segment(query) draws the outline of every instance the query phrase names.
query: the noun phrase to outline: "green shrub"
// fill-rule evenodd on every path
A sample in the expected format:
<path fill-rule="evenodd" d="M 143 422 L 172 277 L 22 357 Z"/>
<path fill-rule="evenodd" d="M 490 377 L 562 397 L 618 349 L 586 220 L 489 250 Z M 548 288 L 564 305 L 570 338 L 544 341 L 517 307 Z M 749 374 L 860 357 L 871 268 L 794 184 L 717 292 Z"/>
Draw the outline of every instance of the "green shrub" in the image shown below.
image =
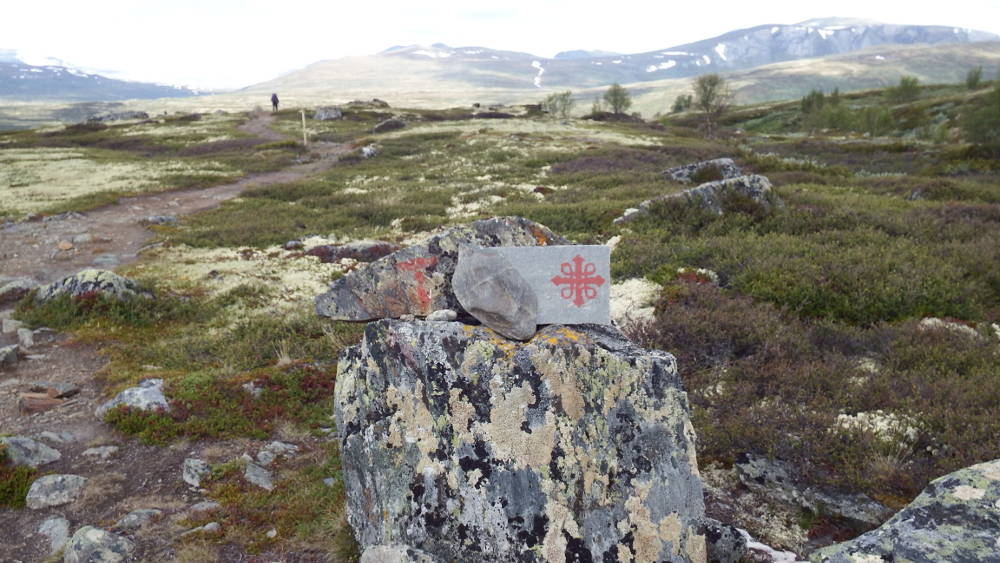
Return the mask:
<path fill-rule="evenodd" d="M 897 103 L 911 101 L 917 98 L 920 93 L 919 81 L 917 77 L 911 76 L 902 76 L 897 86 L 886 89 L 886 96 L 888 100 Z"/>
<path fill-rule="evenodd" d="M 982 65 L 968 70 L 965 81 L 967 89 L 972 90 L 977 89 L 981 83 L 983 70 Z"/>

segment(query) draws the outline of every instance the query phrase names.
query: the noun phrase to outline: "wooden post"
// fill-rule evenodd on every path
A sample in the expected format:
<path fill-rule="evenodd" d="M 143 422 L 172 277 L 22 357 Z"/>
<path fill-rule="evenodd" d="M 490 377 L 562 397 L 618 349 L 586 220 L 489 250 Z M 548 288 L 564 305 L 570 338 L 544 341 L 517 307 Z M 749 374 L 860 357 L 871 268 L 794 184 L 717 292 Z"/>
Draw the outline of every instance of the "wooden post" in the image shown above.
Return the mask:
<path fill-rule="evenodd" d="M 306 125 L 305 110 L 303 109 L 301 110 L 302 124 L 303 146 L 307 146 L 308 142 L 307 137 Z"/>

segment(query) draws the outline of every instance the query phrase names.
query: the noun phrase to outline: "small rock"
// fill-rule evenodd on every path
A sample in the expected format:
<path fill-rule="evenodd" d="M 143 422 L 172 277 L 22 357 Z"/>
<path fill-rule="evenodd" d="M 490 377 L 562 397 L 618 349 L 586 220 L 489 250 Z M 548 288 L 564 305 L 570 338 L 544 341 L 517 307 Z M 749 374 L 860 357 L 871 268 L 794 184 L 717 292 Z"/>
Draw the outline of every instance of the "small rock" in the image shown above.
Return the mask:
<path fill-rule="evenodd" d="M 278 441 L 273 441 L 258 452 L 257 459 L 262 465 L 270 465 L 279 457 L 283 457 L 287 458 L 297 454 L 299 450 L 298 446 Z"/>
<path fill-rule="evenodd" d="M 277 530 L 273 528 L 269 530 L 265 534 L 267 538 L 272 539 L 276 537 L 277 535 Z"/>
<path fill-rule="evenodd" d="M 183 462 L 182 477 L 183 481 L 194 487 L 200 487 L 202 479 L 211 473 L 211 468 L 205 461 L 195 458 L 188 458 Z"/>
<path fill-rule="evenodd" d="M 0 369 L 10 368 L 16 365 L 19 359 L 18 345 L 11 345 L 4 347 L 0 347 Z"/>
<path fill-rule="evenodd" d="M 68 241 L 60 241 L 57 245 L 58 250 L 63 251 L 67 251 L 73 249 L 74 247 L 73 243 L 72 243 Z"/>
<path fill-rule="evenodd" d="M 506 337 L 517 340 L 526 340 L 534 336 L 537 326 L 538 301 L 534 291 L 508 260 L 495 250 L 464 245 L 459 251 L 459 257 L 452 280 L 452 288 L 461 306 L 470 314 L 485 325 Z"/>
<path fill-rule="evenodd" d="M 254 463 L 248 463 L 245 469 L 244 474 L 245 478 L 251 483 L 264 489 L 270 491 L 274 489 L 273 478 L 270 471 Z"/>
<path fill-rule="evenodd" d="M 323 479 L 323 482 L 325 486 L 330 487 L 334 486 L 335 482 L 336 482 L 334 478 L 330 477 L 328 477 Z"/>
<path fill-rule="evenodd" d="M 34 334 L 31 329 L 23 328 L 18 328 L 17 333 L 18 341 L 21 348 L 28 349 L 32 348 L 34 346 L 34 342 L 33 338 Z"/>
<path fill-rule="evenodd" d="M 60 432 L 44 431 L 38 434 L 39 438 L 58 443 L 66 443 L 74 441 L 76 438 L 74 434 L 67 432 Z"/>
<path fill-rule="evenodd" d="M 107 460 L 112 455 L 116 453 L 119 449 L 117 446 L 102 446 L 87 449 L 82 452 L 82 455 L 88 456 L 99 457 L 103 460 Z"/>
<path fill-rule="evenodd" d="M 176 224 L 178 220 L 175 215 L 151 215 L 140 220 L 140 224 L 147 225 L 171 225 Z"/>
<path fill-rule="evenodd" d="M 212 534 L 217 533 L 221 530 L 221 525 L 217 522 L 211 522 L 202 526 L 194 528 L 185 532 L 181 534 L 181 537 L 204 533 L 208 534 Z"/>
<path fill-rule="evenodd" d="M 17 332 L 20 328 L 24 327 L 24 323 L 18 320 L 7 318 L 2 319 L 2 332 L 6 334 L 12 334 Z"/>
<path fill-rule="evenodd" d="M 405 128 L 407 124 L 402 120 L 394 118 L 390 118 L 380 122 L 372 129 L 372 133 L 382 133 Z"/>
<path fill-rule="evenodd" d="M 91 263 L 95 266 L 103 268 L 112 268 L 118 265 L 120 262 L 119 258 L 113 254 L 101 254 L 94 257 Z"/>
<path fill-rule="evenodd" d="M 220 509 L 221 505 L 217 502 L 213 501 L 202 501 L 190 507 L 189 511 L 194 514 L 204 513 Z"/>
<path fill-rule="evenodd" d="M 336 120 L 343 118 L 343 111 L 336 107 L 329 106 L 325 107 L 319 107 L 314 114 L 314 119 L 319 121 Z"/>
<path fill-rule="evenodd" d="M 241 388 L 246 392 L 255 398 L 260 396 L 263 390 L 263 388 L 257 385 L 253 382 L 249 382 L 242 385 Z"/>
<path fill-rule="evenodd" d="M 41 477 L 33 482 L 29 489 L 26 499 L 28 508 L 39 509 L 71 503 L 77 498 L 88 479 L 82 476 L 65 474 L 55 474 Z"/>
<path fill-rule="evenodd" d="M 18 405 L 19 411 L 23 414 L 30 414 L 48 411 L 63 405 L 66 401 L 63 399 L 53 398 L 46 393 L 22 393 L 18 395 Z"/>
<path fill-rule="evenodd" d="M 84 244 L 92 242 L 93 238 L 91 234 L 87 233 L 82 233 L 74 236 L 72 239 L 72 244 Z"/>
<path fill-rule="evenodd" d="M 70 211 L 46 217 L 41 220 L 44 222 L 49 222 L 67 220 L 77 219 L 81 219 L 85 218 L 85 215 L 78 212 Z"/>
<path fill-rule="evenodd" d="M 52 516 L 45 520 L 38 529 L 38 533 L 49 538 L 49 553 L 51 554 L 56 552 L 63 548 L 63 547 L 69 539 L 69 529 L 70 523 L 66 518 L 59 516 Z"/>
<path fill-rule="evenodd" d="M 113 399 L 102 404 L 95 412 L 96 417 L 102 420 L 109 410 L 119 405 L 124 405 L 130 408 L 142 410 L 155 410 L 170 411 L 170 406 L 162 391 L 163 379 L 148 379 L 140 382 L 139 386 L 126 389 L 122 391 Z"/>
<path fill-rule="evenodd" d="M 127 514 L 118 520 L 114 525 L 114 529 L 125 530 L 132 530 L 137 529 L 161 517 L 163 512 L 157 509 L 137 509 Z"/>
<path fill-rule="evenodd" d="M 426 321 L 439 322 L 446 322 L 455 321 L 457 318 L 457 312 L 450 309 L 442 309 L 433 312 L 426 317 Z"/>
<path fill-rule="evenodd" d="M 134 549 L 134 545 L 130 540 L 105 530 L 90 526 L 84 526 L 75 533 L 65 547 L 63 563 L 117 563 L 130 557 Z"/>
<path fill-rule="evenodd" d="M 38 393 L 46 393 L 49 397 L 56 398 L 67 398 L 76 394 L 80 391 L 80 387 L 72 383 L 54 383 L 41 382 L 32 384 L 30 391 Z"/>
<path fill-rule="evenodd" d="M 300 250 L 304 248 L 302 241 L 296 240 L 291 240 L 283 244 L 282 247 L 285 250 Z"/>
<path fill-rule="evenodd" d="M 62 458 L 60 452 L 38 441 L 22 436 L 0 437 L 0 444 L 6 445 L 6 452 L 13 465 L 21 465 L 36 468 L 56 461 Z"/>
<path fill-rule="evenodd" d="M 379 145 L 374 144 L 370 144 L 362 147 L 361 152 L 363 158 L 368 159 L 373 158 L 378 155 L 381 151 Z"/>

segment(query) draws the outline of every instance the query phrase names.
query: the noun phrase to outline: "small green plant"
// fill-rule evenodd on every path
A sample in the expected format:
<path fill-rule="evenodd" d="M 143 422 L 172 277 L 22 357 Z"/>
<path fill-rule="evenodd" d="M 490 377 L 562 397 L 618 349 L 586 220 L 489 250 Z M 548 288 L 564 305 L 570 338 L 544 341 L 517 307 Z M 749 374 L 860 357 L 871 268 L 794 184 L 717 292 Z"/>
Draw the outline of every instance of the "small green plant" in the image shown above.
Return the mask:
<path fill-rule="evenodd" d="M 969 70 L 966 76 L 965 83 L 968 90 L 975 90 L 981 85 L 983 70 L 982 65 Z"/>
<path fill-rule="evenodd" d="M 913 76 L 901 76 L 898 86 L 886 89 L 886 96 L 889 101 L 897 103 L 905 102 L 915 100 L 920 94 L 919 79 Z"/>

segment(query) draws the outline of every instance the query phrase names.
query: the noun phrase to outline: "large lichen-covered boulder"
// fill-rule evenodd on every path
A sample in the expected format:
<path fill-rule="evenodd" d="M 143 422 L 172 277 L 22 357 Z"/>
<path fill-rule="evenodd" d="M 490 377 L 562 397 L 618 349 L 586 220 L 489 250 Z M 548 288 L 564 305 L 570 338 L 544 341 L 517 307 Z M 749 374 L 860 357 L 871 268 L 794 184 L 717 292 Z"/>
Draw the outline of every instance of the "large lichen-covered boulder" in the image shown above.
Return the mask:
<path fill-rule="evenodd" d="M 339 363 L 335 403 L 336 421 L 340 435 L 349 520 L 363 549 L 392 544 L 408 546 L 441 561 L 705 561 L 706 539 L 696 531 L 704 510 L 688 404 L 671 354 L 638 348 L 613 327 L 548 325 L 527 342 L 510 341 L 485 328 L 449 322 L 382 320 L 367 325 L 362 343 L 344 352 Z"/>
<path fill-rule="evenodd" d="M 134 281 L 110 271 L 94 269 L 86 269 L 40 288 L 35 295 L 36 302 L 42 303 L 50 301 L 62 295 L 69 295 L 73 297 L 79 297 L 86 294 L 97 293 L 117 299 L 125 299 L 138 296 L 149 297 L 150 293 L 139 288 L 138 284 Z"/>
<path fill-rule="evenodd" d="M 907 561 L 916 563 L 1000 561 L 1000 463 L 999 459 L 966 468 L 936 479 L 912 502 L 880 527 L 849 541 L 824 548 L 811 554 L 810 561 L 836 563 Z"/>
<path fill-rule="evenodd" d="M 727 209 L 727 204 L 737 199 L 744 198 L 765 209 L 783 205 L 779 197 L 773 192 L 771 183 L 767 177 L 753 174 L 704 183 L 696 187 L 681 192 L 659 196 L 642 202 L 638 208 L 629 209 L 621 216 L 614 220 L 614 224 L 620 224 L 648 214 L 652 205 L 670 200 L 679 200 L 693 203 L 709 211 L 722 215 Z"/>
<path fill-rule="evenodd" d="M 700 174 L 714 173 L 718 177 L 715 179 L 726 179 L 733 178 L 743 175 L 742 171 L 731 158 L 717 158 L 710 160 L 702 161 L 689 164 L 668 169 L 662 173 L 673 180 L 686 183 L 691 182 Z M 704 178 L 710 180 L 714 178 Z"/>
<path fill-rule="evenodd" d="M 570 244 L 567 240 L 553 233 L 546 227 L 520 217 L 497 217 L 456 227 L 416 245 L 404 249 L 384 257 L 335 281 L 330 290 L 316 298 L 317 314 L 337 320 L 361 321 L 385 318 L 396 318 L 408 314 L 424 316 L 441 309 L 463 311 L 450 285 L 461 244 L 489 247 L 508 246 L 536 246 Z"/>

